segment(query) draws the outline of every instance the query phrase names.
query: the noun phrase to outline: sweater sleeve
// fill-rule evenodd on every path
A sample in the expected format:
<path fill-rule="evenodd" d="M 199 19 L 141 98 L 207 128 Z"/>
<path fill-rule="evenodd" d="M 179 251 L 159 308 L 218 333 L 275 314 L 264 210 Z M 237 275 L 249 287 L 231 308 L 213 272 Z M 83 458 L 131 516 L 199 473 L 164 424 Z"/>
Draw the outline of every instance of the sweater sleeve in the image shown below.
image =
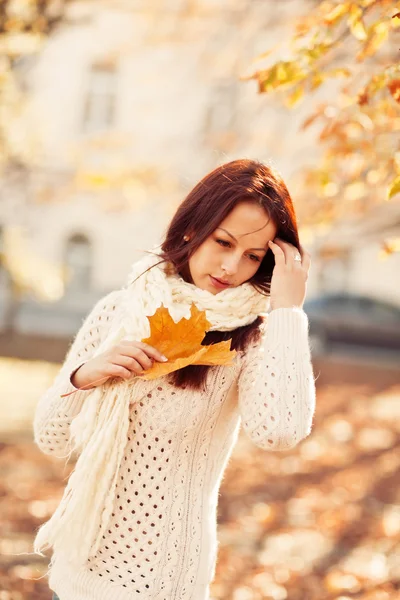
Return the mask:
<path fill-rule="evenodd" d="M 116 290 L 103 297 L 94 307 L 83 323 L 67 353 L 64 363 L 50 388 L 41 397 L 36 408 L 33 423 L 34 441 L 42 452 L 59 458 L 66 458 L 71 451 L 69 429 L 72 420 L 79 413 L 90 390 L 74 391 L 78 389 L 70 381 L 72 374 L 83 364 L 91 358 L 100 344 L 105 338 L 110 328 L 113 314 L 117 306 L 121 290 Z M 62 394 L 67 394 L 73 390 L 73 394 L 65 398 L 61 398 Z"/>
<path fill-rule="evenodd" d="M 312 368 L 308 335 L 308 317 L 301 308 L 278 308 L 270 312 L 267 318 L 266 328 L 261 341 L 253 345 L 246 351 L 238 379 L 238 400 L 242 423 L 245 433 L 258 447 L 268 450 L 288 450 L 310 434 L 315 408 L 315 382 Z"/>

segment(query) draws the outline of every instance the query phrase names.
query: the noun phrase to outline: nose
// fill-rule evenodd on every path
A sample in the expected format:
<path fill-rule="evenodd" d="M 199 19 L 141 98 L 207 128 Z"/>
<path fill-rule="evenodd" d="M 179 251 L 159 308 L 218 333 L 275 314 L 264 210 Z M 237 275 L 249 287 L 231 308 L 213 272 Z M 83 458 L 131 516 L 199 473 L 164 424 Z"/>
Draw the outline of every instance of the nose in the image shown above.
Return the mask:
<path fill-rule="evenodd" d="M 224 259 L 223 265 L 222 263 L 221 268 L 228 276 L 230 276 L 235 275 L 238 269 L 240 258 L 241 257 L 236 256 L 233 254 L 228 257 L 227 255 Z"/>

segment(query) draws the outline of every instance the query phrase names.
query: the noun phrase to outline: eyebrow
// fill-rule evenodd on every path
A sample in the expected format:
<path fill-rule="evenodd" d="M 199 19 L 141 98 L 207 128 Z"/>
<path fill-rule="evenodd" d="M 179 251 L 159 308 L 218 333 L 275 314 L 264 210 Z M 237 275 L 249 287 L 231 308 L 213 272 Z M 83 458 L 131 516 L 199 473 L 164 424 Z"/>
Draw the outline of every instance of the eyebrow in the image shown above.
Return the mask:
<path fill-rule="evenodd" d="M 237 242 L 237 239 L 229 232 L 223 228 L 221 227 L 216 228 L 219 229 L 223 231 L 229 236 L 236 242 Z M 267 252 L 268 250 L 268 249 L 264 247 L 265 248 L 249 248 L 249 250 L 255 250 Z"/>

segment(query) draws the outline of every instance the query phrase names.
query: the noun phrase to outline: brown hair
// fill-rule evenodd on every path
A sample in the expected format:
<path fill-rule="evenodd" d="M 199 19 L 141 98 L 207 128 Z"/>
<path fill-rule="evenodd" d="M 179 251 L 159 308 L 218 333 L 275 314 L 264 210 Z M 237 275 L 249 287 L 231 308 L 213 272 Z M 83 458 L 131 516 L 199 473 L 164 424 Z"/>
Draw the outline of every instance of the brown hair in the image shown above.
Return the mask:
<path fill-rule="evenodd" d="M 262 207 L 277 226 L 276 236 L 292 244 L 300 251 L 297 224 L 291 197 L 280 175 L 271 167 L 254 160 L 242 159 L 223 164 L 204 177 L 190 192 L 178 208 L 167 229 L 159 255 L 162 260 L 170 262 L 186 281 L 192 283 L 188 265 L 189 258 L 213 232 L 237 204 L 244 201 L 251 201 Z M 249 343 L 260 338 L 260 326 L 263 321 L 262 317 L 258 317 L 253 323 L 227 332 L 212 331 L 206 334 L 201 344 L 206 345 L 231 339 L 231 348 L 240 351 L 245 350 Z M 210 366 L 191 365 L 169 374 L 169 381 L 177 387 L 196 389 L 205 389 L 206 379 Z M 272 251 L 268 250 L 257 271 L 249 281 L 258 291 L 268 296 L 275 262 Z M 184 242 L 183 236 L 190 232 L 190 242 Z"/>

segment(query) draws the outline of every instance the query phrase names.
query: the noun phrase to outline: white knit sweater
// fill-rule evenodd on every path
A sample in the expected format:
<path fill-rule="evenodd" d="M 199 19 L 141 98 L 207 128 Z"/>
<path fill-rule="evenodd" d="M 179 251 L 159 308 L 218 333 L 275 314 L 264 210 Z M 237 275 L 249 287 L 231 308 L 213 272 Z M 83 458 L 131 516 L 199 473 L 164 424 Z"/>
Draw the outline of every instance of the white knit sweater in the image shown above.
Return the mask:
<path fill-rule="evenodd" d="M 309 348 L 307 315 L 299 308 L 277 308 L 269 314 L 262 341 L 251 346 L 246 353 L 238 353 L 233 367 L 210 367 L 207 393 L 174 388 L 163 377 L 153 381 L 143 381 L 139 400 L 131 405 L 130 424 L 124 457 L 120 469 L 112 517 L 104 540 L 95 557 L 77 572 L 68 563 L 68 557 L 57 557 L 49 578 L 49 586 L 63 600 L 208 600 L 209 585 L 214 576 L 217 557 L 217 504 L 219 487 L 241 425 L 253 443 L 266 450 L 285 450 L 293 447 L 310 433 L 315 406 L 315 388 Z M 88 392 L 78 391 L 65 399 L 59 396 L 75 389 L 70 380 L 71 373 L 81 364 L 89 359 L 107 334 L 122 291 L 115 291 L 100 300 L 82 325 L 55 381 L 39 401 L 34 418 L 34 440 L 44 453 L 61 458 L 69 452 L 69 425 L 82 407 Z"/>

